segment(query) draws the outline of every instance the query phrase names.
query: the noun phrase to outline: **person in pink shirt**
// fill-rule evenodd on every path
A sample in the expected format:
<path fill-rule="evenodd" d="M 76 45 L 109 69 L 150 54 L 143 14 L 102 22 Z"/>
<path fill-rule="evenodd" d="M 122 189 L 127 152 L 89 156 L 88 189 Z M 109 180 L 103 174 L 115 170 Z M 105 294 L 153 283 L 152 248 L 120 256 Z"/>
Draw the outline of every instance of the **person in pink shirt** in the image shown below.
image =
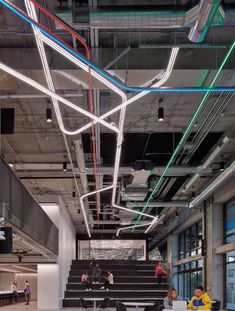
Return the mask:
<path fill-rule="evenodd" d="M 93 290 L 91 288 L 91 281 L 87 272 L 85 271 L 82 275 L 81 279 L 81 283 L 83 284 L 85 290 L 91 290 L 89 291 Z"/>

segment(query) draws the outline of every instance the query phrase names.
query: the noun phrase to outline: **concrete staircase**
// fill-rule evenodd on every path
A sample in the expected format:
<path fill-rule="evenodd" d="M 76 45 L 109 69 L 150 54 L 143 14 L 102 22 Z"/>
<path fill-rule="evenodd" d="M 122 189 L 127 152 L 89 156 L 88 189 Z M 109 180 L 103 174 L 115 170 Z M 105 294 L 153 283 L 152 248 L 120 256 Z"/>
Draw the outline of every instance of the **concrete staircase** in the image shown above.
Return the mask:
<path fill-rule="evenodd" d="M 154 275 L 155 271 L 155 262 L 147 261 L 111 261 L 107 260 L 99 261 L 92 261 L 94 267 L 95 263 L 99 263 L 102 273 L 101 284 L 93 284 L 92 291 L 85 291 L 82 286 L 81 281 L 81 276 L 84 271 L 88 271 L 89 275 L 93 274 L 90 268 L 90 261 L 83 260 L 81 261 L 73 261 L 71 267 L 63 303 L 64 307 L 80 307 L 80 298 L 109 298 L 114 306 L 116 301 L 124 302 L 140 301 L 145 302 L 153 302 L 158 304 L 162 303 L 164 297 L 166 297 L 168 288 L 170 285 L 167 281 L 167 277 L 162 277 L 162 284 L 159 286 Z M 100 289 L 103 284 L 104 276 L 109 269 L 114 274 L 114 284 L 111 286 L 109 291 L 102 290 Z"/>

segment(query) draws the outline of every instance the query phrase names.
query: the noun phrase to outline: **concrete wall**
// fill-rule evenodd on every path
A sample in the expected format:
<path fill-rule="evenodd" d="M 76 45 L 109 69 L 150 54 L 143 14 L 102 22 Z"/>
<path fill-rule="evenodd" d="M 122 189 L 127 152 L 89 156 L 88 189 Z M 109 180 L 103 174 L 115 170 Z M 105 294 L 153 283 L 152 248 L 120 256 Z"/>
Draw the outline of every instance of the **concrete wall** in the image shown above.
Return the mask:
<path fill-rule="evenodd" d="M 59 284 L 60 286 L 59 291 L 60 303 L 60 307 L 62 307 L 62 301 L 64 297 L 64 293 L 69 274 L 71 264 L 72 260 L 76 258 L 76 233 L 73 224 L 61 198 L 59 200 L 60 211 L 59 224 L 59 256 L 58 260 L 59 264 Z"/>
<path fill-rule="evenodd" d="M 38 309 L 43 310 L 47 309 L 50 310 L 54 310 L 59 308 L 59 265 L 55 264 L 42 264 L 38 265 Z"/>
<path fill-rule="evenodd" d="M 72 260 L 75 259 L 76 244 L 76 233 L 73 224 L 61 198 L 57 198 L 57 201 L 54 203 L 43 203 L 42 206 L 43 210 L 44 210 L 59 229 L 59 254 L 57 260 L 57 264 L 45 264 L 38 265 L 38 308 L 44 310 L 42 309 L 54 310 L 62 307 L 62 301 L 64 297 L 64 293 L 69 274 L 69 272 Z M 45 293 L 50 293 L 50 295 L 45 295 Z"/>
<path fill-rule="evenodd" d="M 11 290 L 11 286 L 13 282 L 15 279 L 15 275 L 14 273 L 6 272 L 0 272 L 0 291 L 6 291 Z M 20 288 L 19 289 L 20 291 Z"/>

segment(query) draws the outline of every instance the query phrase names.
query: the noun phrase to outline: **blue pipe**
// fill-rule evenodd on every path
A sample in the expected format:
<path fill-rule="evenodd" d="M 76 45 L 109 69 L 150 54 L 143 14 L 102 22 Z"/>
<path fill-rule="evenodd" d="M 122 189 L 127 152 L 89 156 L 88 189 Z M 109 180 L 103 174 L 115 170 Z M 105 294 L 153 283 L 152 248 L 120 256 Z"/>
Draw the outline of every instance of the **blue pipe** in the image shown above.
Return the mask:
<path fill-rule="evenodd" d="M 201 92 L 235 92 L 235 87 L 229 87 L 207 88 L 209 87 L 201 88 L 193 87 L 185 88 L 148 88 L 132 87 L 128 87 L 122 84 L 114 79 L 108 74 L 104 71 L 89 61 L 84 57 L 62 43 L 53 36 L 43 29 L 40 25 L 29 18 L 24 14 L 17 9 L 13 7 L 8 3 L 7 4 L 4 0 L 0 0 L 0 2 L 18 16 L 24 20 L 28 23 L 36 27 L 49 38 L 54 42 L 61 46 L 65 50 L 87 65 L 95 71 L 110 81 L 119 88 L 124 90 L 128 92 L 146 92 L 165 93 L 171 93 L 180 92 L 184 93 Z"/>

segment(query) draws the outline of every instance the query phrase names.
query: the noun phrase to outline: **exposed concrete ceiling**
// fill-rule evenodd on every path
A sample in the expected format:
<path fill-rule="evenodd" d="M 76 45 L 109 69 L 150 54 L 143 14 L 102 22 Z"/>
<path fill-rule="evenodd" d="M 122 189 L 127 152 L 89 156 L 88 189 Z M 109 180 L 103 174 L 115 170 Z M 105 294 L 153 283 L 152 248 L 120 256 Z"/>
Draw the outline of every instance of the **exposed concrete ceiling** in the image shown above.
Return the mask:
<path fill-rule="evenodd" d="M 128 52 L 111 66 L 108 72 L 128 86 L 139 86 L 151 80 L 167 67 L 171 49 L 175 45 L 181 45 L 172 74 L 165 85 L 174 87 L 193 86 L 197 87 L 210 84 L 234 37 L 231 17 L 229 24 L 211 28 L 203 44 L 209 44 L 210 47 L 192 45 L 187 38 L 189 29 L 151 29 L 99 31 L 99 47 L 91 48 L 92 60 L 103 69 L 129 47 Z M 1 151 L 7 161 L 18 165 L 17 173 L 28 190 L 35 196 L 61 195 L 70 214 L 78 233 L 86 233 L 79 199 L 71 171 L 62 172 L 62 164 L 69 161 L 66 147 L 54 113 L 52 123 L 46 121 L 46 108 L 52 107 L 50 99 L 34 97 L 40 93 L 31 87 L 1 71 L 0 76 L 0 108 L 15 108 L 15 133 L 2 136 Z M 150 174 L 149 179 L 144 177 L 154 167 L 164 167 L 170 157 L 203 97 L 202 93 L 177 93 L 175 94 L 150 94 L 128 106 L 124 124 L 124 139 L 121 160 L 121 168 L 128 166 L 134 170 L 129 174 L 119 173 L 117 202 L 123 206 L 130 206 L 137 211 L 141 206 L 133 207 L 134 201 L 142 199 L 143 206 L 159 178 L 159 174 Z M 223 94 L 213 94 L 209 98 L 176 162 L 187 173 L 186 166 L 198 168 L 209 155 L 209 151 L 217 144 L 221 136 L 233 129 L 235 116 L 234 99 Z M 0 6 L 0 55 L 1 61 L 46 86 L 46 81 L 32 31 L 29 26 L 4 8 Z M 52 49 L 47 47 L 47 56 L 56 92 L 64 96 L 83 109 L 89 110 L 88 78 L 87 73 L 79 69 Z M 205 171 L 186 194 L 181 191 L 193 173 L 189 173 L 170 177 L 165 181 L 156 199 L 173 203 L 179 200 L 188 201 L 194 192 L 198 192 L 203 185 L 219 171 L 221 162 L 229 163 L 233 157 L 235 149 L 233 137 L 226 146 L 214 158 L 209 167 L 210 171 Z M 91 196 L 86 202 L 86 207 L 89 211 L 89 222 L 92 233 L 115 233 L 124 219 L 135 220 L 135 216 L 125 211 L 118 212 L 111 204 L 112 190 L 100 194 L 100 224 L 97 223 L 95 208 L 96 196 Z M 114 163 L 116 143 L 116 136 L 103 126 L 96 126 L 96 142 L 99 150 L 97 161 L 100 168 L 112 167 Z M 93 79 L 93 86 L 96 96 L 96 115 L 101 115 L 120 104 L 120 98 L 99 81 Z M 90 191 L 95 190 L 93 174 L 87 175 L 77 157 L 75 147 L 80 135 L 66 137 L 76 171 L 76 179 L 83 195 L 84 176 Z M 74 130 L 88 123 L 88 118 L 60 104 L 62 115 L 66 129 Z M 217 86 L 234 86 L 235 78 L 235 56 L 231 58 L 217 81 Z M 86 130 L 81 139 L 83 145 L 80 151 L 85 161 L 85 169 L 93 166 L 90 130 Z M 112 182 L 112 172 L 100 175 L 100 186 L 110 186 Z M 60 30 L 56 30 L 53 21 L 49 26 L 69 44 L 73 44 L 71 36 Z M 59 165 L 61 169 L 30 169 L 30 164 Z M 133 175 L 143 169 L 144 182 L 137 187 L 133 182 Z M 157 208 L 149 207 L 147 212 L 154 216 L 164 214 L 164 204 Z M 157 111 L 160 106 L 164 107 L 165 118 L 164 122 L 157 121 Z M 119 124 L 119 112 L 108 118 L 108 123 Z M 58 1 L 41 1 L 41 5 L 48 5 L 52 12 Z M 81 33 L 87 39 L 91 36 L 89 27 Z M 48 20 L 42 17 L 42 23 L 48 27 Z M 20 0 L 14 3 L 24 9 Z M 225 5 L 223 10 L 233 10 L 233 4 L 228 9 Z M 140 227 L 137 232 L 144 232 Z M 182 205 L 182 210 L 188 207 Z M 130 98 L 134 94 L 127 94 Z M 28 95 L 23 99 L 21 95 Z"/>

